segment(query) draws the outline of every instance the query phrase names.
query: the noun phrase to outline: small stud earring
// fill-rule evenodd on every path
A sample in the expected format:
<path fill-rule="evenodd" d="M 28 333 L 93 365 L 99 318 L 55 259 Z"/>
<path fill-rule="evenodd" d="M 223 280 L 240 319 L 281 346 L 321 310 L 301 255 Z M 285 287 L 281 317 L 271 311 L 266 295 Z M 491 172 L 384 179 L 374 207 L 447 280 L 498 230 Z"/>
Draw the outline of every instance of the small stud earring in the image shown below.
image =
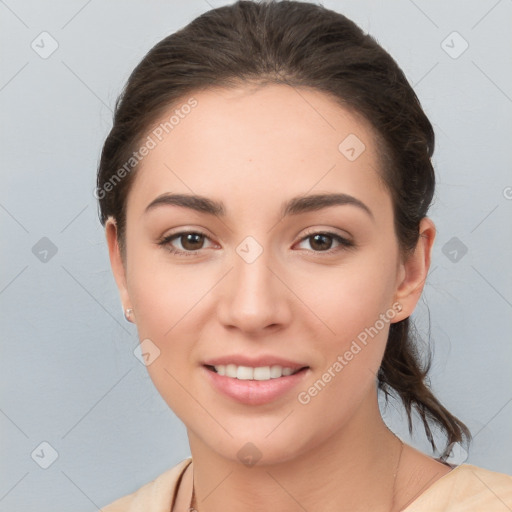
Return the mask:
<path fill-rule="evenodd" d="M 133 309 L 129 308 L 124 310 L 124 315 L 127 322 L 133 323 L 131 319 L 131 316 L 133 312 Z"/>
<path fill-rule="evenodd" d="M 397 311 L 400 312 L 401 312 L 403 308 L 401 304 L 399 303 L 397 303 L 396 308 Z"/>

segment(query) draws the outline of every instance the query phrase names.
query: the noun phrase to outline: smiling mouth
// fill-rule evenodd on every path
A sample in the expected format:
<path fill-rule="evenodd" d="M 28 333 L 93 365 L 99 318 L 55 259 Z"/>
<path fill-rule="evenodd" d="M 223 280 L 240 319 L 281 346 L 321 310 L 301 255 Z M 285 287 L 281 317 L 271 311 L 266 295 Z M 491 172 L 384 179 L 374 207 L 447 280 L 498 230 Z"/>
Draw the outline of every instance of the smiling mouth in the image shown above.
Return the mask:
<path fill-rule="evenodd" d="M 294 370 L 290 368 L 277 365 L 257 367 L 240 366 L 233 364 L 228 364 L 226 365 L 203 365 L 209 370 L 222 376 L 240 380 L 246 380 L 265 381 L 294 375 L 309 368 L 308 365 Z"/>

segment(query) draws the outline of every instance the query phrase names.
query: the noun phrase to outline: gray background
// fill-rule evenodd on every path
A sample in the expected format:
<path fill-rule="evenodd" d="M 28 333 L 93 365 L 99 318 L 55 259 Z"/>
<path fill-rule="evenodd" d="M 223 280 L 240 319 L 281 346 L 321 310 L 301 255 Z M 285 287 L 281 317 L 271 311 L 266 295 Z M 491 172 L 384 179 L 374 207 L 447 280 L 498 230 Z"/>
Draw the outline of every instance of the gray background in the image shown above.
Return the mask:
<path fill-rule="evenodd" d="M 0 219 L 2 228 L 0 279 L 0 306 L 2 342 L 0 427 L 1 439 L 0 511 L 90 511 L 134 490 L 189 455 L 185 429 L 155 391 L 143 365 L 132 354 L 137 342 L 135 327 L 125 322 L 110 268 L 93 192 L 100 147 L 111 125 L 111 108 L 131 70 L 154 44 L 201 13 L 226 2 L 60 0 L 51 2 L 0 0 L 2 64 L 0 69 L 1 151 Z M 437 137 L 435 160 L 438 179 L 436 201 L 430 213 L 438 228 L 431 271 L 423 299 L 415 315 L 421 331 L 427 336 L 429 311 L 434 362 L 431 374 L 432 387 L 446 406 L 469 426 L 475 437 L 469 453 L 454 452 L 454 460 L 512 474 L 512 271 L 512 175 L 511 171 L 512 111 L 512 0 L 323 1 L 325 6 L 346 14 L 377 38 L 402 66 L 434 125 Z M 392 404 L 382 412 L 392 428 L 407 439 L 405 422 L 398 406 Z M 420 429 L 412 444 L 427 449 Z M 54 54 L 47 55 L 53 44 L 59 44 Z"/>

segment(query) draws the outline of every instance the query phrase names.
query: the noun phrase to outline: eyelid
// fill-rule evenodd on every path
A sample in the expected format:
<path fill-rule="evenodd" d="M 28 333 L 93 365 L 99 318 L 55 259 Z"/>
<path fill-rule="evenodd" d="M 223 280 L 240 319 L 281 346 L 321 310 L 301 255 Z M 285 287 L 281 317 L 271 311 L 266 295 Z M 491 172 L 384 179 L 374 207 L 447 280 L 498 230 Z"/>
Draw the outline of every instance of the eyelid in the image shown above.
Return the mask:
<path fill-rule="evenodd" d="M 307 229 L 302 235 L 300 239 L 294 244 L 301 243 L 314 235 L 323 235 L 331 238 L 338 242 L 340 246 L 323 251 L 317 251 L 305 249 L 308 252 L 317 255 L 329 255 L 337 252 L 342 249 L 354 249 L 356 245 L 350 236 L 341 235 L 330 228 L 324 229 L 316 227 Z M 169 244 L 176 239 L 189 234 L 196 234 L 202 236 L 212 242 L 211 236 L 201 229 L 195 228 L 177 228 L 179 231 L 172 232 L 161 237 L 157 242 L 158 245 L 162 246 L 173 254 L 179 255 L 192 256 L 207 248 L 203 248 L 195 250 L 188 250 L 176 249 Z"/>
<path fill-rule="evenodd" d="M 210 231 L 206 229 L 201 227 L 189 226 L 180 226 L 180 227 L 165 231 L 165 233 L 158 238 L 158 242 L 164 240 L 176 237 L 179 235 L 194 234 L 198 234 L 203 236 L 211 240 L 215 237 L 210 233 Z"/>
<path fill-rule="evenodd" d="M 196 234 L 204 237 L 212 242 L 211 237 L 205 232 L 201 229 L 193 228 L 177 228 L 179 231 L 169 233 L 161 237 L 157 240 L 157 244 L 166 248 L 172 253 L 179 254 L 194 255 L 204 249 L 204 248 L 199 249 L 191 251 L 172 248 L 171 250 L 169 247 L 171 242 L 184 236 L 190 234 Z"/>
<path fill-rule="evenodd" d="M 349 242 L 353 242 L 353 237 L 347 232 L 342 230 L 336 231 L 335 228 L 329 228 L 313 227 L 308 229 L 301 235 L 300 241 L 306 238 L 315 234 L 323 234 L 331 236 L 336 236 L 348 241 Z"/>
<path fill-rule="evenodd" d="M 332 229 L 310 228 L 301 237 L 297 243 L 301 243 L 315 235 L 322 235 L 330 237 L 339 244 L 338 246 L 324 251 L 305 250 L 308 252 L 316 256 L 327 256 L 335 254 L 343 250 L 352 250 L 357 247 L 351 236 L 342 235 Z"/>

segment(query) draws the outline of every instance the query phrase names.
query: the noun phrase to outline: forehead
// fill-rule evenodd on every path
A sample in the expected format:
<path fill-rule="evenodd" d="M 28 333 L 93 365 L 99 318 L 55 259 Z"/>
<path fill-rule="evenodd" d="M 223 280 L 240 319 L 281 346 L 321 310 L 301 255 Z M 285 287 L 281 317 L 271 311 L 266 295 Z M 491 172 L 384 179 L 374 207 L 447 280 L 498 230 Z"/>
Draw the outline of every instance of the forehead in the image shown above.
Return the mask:
<path fill-rule="evenodd" d="M 239 195 L 244 204 L 258 201 L 263 197 L 267 203 L 274 197 L 281 203 L 283 197 L 321 191 L 337 191 L 363 197 L 370 201 L 378 200 L 382 194 L 387 195 L 379 176 L 379 157 L 370 125 L 359 116 L 343 108 L 328 95 L 316 90 L 279 85 L 243 86 L 227 89 L 219 88 L 200 91 L 183 98 L 156 121 L 147 134 L 154 146 L 139 164 L 134 185 L 138 195 L 149 201 L 163 192 L 195 193 L 207 196 L 226 197 L 226 192 L 234 202 Z"/>

